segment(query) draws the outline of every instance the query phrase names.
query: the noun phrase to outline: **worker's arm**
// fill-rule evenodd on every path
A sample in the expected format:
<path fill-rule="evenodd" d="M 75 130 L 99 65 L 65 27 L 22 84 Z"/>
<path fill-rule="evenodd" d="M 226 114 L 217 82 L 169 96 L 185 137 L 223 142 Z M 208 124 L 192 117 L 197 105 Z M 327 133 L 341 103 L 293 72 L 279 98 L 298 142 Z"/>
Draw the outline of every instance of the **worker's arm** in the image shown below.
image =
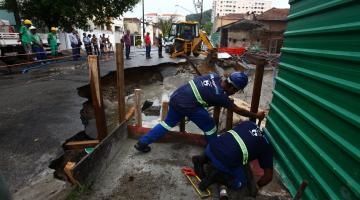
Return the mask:
<path fill-rule="evenodd" d="M 271 182 L 273 175 L 273 169 L 271 168 L 265 168 L 264 171 L 264 175 L 258 180 L 257 184 L 259 188 L 260 188 L 266 185 L 270 182 Z"/>
<path fill-rule="evenodd" d="M 265 112 L 262 112 L 254 113 L 247 110 L 239 107 L 234 104 L 233 103 L 233 107 L 232 108 L 234 112 L 238 114 L 243 116 L 252 118 L 256 118 L 260 120 L 263 120 L 265 116 Z"/>

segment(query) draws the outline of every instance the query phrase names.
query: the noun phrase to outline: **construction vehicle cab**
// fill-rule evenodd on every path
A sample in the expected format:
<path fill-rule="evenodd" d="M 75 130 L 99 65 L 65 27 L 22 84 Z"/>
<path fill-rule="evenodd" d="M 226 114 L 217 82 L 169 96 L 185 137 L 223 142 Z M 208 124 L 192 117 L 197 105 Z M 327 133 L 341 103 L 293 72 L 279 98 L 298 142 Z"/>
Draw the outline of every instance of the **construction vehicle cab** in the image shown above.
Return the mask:
<path fill-rule="evenodd" d="M 212 49 L 213 47 L 205 32 L 199 30 L 199 24 L 196 22 L 180 22 L 178 23 L 174 23 L 172 24 L 172 28 L 169 35 L 169 38 L 174 38 L 174 43 L 172 47 L 170 49 L 171 57 L 177 57 L 183 55 L 191 55 L 192 52 L 195 57 L 200 56 L 201 48 L 201 43 L 204 42 L 204 44 L 208 46 L 208 49 Z"/>

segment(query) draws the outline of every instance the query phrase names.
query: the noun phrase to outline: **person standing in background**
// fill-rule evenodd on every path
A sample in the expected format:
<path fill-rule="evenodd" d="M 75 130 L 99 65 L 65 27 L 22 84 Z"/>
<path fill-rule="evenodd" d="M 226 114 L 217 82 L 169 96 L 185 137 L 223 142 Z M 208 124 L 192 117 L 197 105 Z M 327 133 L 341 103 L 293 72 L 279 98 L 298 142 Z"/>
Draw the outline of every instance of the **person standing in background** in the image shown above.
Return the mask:
<path fill-rule="evenodd" d="M 36 31 L 36 27 L 32 26 L 29 28 L 32 34 L 32 49 L 36 54 L 37 61 L 38 60 L 44 60 L 46 57 L 43 46 L 43 44 L 42 40 L 39 35 Z"/>
<path fill-rule="evenodd" d="M 100 35 L 99 44 L 100 42 L 100 54 L 103 55 L 104 54 L 105 40 L 105 34 L 101 35 L 103 36 Z"/>
<path fill-rule="evenodd" d="M 150 34 L 148 31 L 145 37 L 146 54 L 146 59 L 151 59 L 152 57 L 150 56 L 151 50 L 151 43 Z"/>
<path fill-rule="evenodd" d="M 31 33 L 29 29 L 32 25 L 32 23 L 30 20 L 26 19 L 27 20 L 24 20 L 23 24 L 25 24 L 20 27 L 19 36 L 19 43 L 20 41 L 24 49 L 25 53 L 27 56 L 27 60 L 29 61 L 33 60 L 31 58 L 32 51 L 31 40 L 32 40 Z"/>
<path fill-rule="evenodd" d="M 48 34 L 48 38 L 47 38 L 49 46 L 50 46 L 51 51 L 51 55 L 55 57 L 56 56 L 58 55 L 58 48 L 57 41 L 57 37 L 56 33 L 57 29 L 56 27 L 51 27 L 50 32 Z"/>
<path fill-rule="evenodd" d="M 127 30 L 125 35 L 123 37 L 123 41 L 125 45 L 126 59 L 129 60 L 131 59 L 130 56 L 131 41 L 130 30 Z"/>
<path fill-rule="evenodd" d="M 162 33 L 159 33 L 158 42 L 158 52 L 159 58 L 163 58 L 162 53 L 162 41 L 163 43 L 162 37 Z"/>
<path fill-rule="evenodd" d="M 91 42 L 93 46 L 94 50 L 94 54 L 96 55 L 100 55 L 99 49 L 98 40 L 95 34 L 93 34 L 93 36 L 91 40 Z"/>
<path fill-rule="evenodd" d="M 93 52 L 92 47 L 92 40 L 91 42 L 92 39 L 91 34 L 88 34 L 87 37 L 89 41 L 89 51 L 91 56 L 93 54 L 92 50 Z"/>
<path fill-rule="evenodd" d="M 91 55 L 91 42 L 89 38 L 88 38 L 86 33 L 83 33 L 83 41 L 87 55 Z"/>
<path fill-rule="evenodd" d="M 71 43 L 73 58 L 74 61 L 77 60 L 78 56 L 77 55 L 78 43 L 79 45 L 77 37 L 77 32 L 78 31 L 74 30 L 73 31 L 69 36 L 70 41 Z"/>

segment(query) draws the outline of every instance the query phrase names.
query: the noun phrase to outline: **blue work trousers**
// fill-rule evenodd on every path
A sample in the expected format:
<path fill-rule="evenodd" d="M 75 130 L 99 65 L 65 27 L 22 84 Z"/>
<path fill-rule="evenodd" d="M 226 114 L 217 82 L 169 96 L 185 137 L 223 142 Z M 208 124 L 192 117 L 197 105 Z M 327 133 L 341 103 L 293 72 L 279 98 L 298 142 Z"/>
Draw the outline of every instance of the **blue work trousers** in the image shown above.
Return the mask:
<path fill-rule="evenodd" d="M 150 55 L 151 49 L 151 45 L 146 45 L 146 58 L 150 58 L 151 56 Z"/>
<path fill-rule="evenodd" d="M 43 47 L 33 46 L 35 47 L 32 47 L 33 52 L 37 53 L 36 54 L 37 60 L 42 60 L 46 59 L 46 55 L 44 50 Z"/>
<path fill-rule="evenodd" d="M 173 106 L 169 105 L 168 113 L 164 121 L 161 122 L 157 125 L 145 135 L 140 138 L 140 142 L 144 144 L 150 144 L 154 142 L 162 137 L 175 126 L 182 118 L 187 117 L 199 127 L 203 131 L 208 142 L 213 139 L 217 137 L 217 128 L 213 119 L 206 110 L 202 107 L 195 108 L 193 112 L 184 112 L 180 110 L 176 110 Z"/>
<path fill-rule="evenodd" d="M 130 57 L 130 50 L 131 46 L 129 45 L 125 45 L 126 55 L 126 59 L 129 59 Z"/>
<path fill-rule="evenodd" d="M 239 189 L 245 186 L 246 184 L 246 177 L 244 171 L 243 166 L 240 166 L 235 168 L 231 168 L 227 167 L 220 162 L 214 155 L 211 151 L 210 147 L 208 144 L 205 151 L 206 156 L 211 160 L 212 165 L 220 171 L 229 175 L 233 177 L 234 179 L 231 186 L 234 189 Z"/>

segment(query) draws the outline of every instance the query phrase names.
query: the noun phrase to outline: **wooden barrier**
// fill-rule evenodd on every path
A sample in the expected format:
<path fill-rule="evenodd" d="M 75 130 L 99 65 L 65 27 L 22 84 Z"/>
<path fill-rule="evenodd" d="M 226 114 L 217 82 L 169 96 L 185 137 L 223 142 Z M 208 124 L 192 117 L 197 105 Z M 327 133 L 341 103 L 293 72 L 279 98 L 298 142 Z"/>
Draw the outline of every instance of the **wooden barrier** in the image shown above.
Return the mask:
<path fill-rule="evenodd" d="M 117 82 L 118 102 L 118 111 L 119 117 L 118 115 L 119 120 L 119 124 L 126 120 L 125 111 L 125 91 L 124 72 L 124 64 L 123 47 L 123 43 L 117 43 L 116 46 L 116 56 L 117 76 Z"/>
<path fill-rule="evenodd" d="M 107 135 L 107 129 L 105 115 L 103 99 L 101 87 L 100 74 L 98 56 L 94 55 L 89 55 L 88 58 L 89 69 L 90 85 L 91 91 L 92 101 L 94 108 L 96 120 L 97 134 L 97 139 L 101 140 L 105 138 Z"/>

